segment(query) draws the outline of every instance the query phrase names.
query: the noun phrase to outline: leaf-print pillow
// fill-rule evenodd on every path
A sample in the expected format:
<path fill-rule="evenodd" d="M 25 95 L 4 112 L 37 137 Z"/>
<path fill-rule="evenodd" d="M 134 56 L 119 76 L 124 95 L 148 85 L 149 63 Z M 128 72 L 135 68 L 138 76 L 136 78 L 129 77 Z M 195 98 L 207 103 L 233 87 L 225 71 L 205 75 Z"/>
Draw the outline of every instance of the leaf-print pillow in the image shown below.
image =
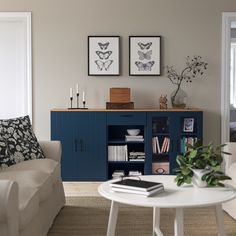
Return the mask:
<path fill-rule="evenodd" d="M 14 164 L 27 160 L 43 158 L 45 158 L 45 157 L 41 148 L 33 131 L 30 121 L 29 116 L 23 116 L 25 117 L 21 117 L 13 119 L 4 120 L 0 120 L 0 134 L 7 144 L 8 150 L 10 156 L 10 160 L 12 160 L 12 162 L 8 162 L 8 166 Z"/>

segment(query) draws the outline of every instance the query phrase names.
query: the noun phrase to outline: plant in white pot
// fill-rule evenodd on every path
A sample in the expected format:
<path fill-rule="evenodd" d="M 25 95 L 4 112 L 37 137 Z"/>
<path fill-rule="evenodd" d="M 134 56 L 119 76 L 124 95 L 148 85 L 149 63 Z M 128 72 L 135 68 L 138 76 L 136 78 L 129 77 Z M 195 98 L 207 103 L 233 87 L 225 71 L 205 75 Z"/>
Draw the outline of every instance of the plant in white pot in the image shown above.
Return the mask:
<path fill-rule="evenodd" d="M 187 144 L 187 151 L 183 154 L 177 156 L 177 162 L 179 166 L 176 170 L 176 176 L 175 180 L 179 186 L 185 183 L 189 184 L 193 183 L 193 185 L 198 187 L 215 186 L 224 186 L 223 181 L 231 178 L 225 175 L 221 170 L 221 165 L 223 161 L 222 153 L 230 155 L 230 153 L 223 152 L 222 149 L 225 145 L 225 144 L 214 147 L 212 143 L 206 146 L 202 146 L 200 140 L 193 145 Z"/>

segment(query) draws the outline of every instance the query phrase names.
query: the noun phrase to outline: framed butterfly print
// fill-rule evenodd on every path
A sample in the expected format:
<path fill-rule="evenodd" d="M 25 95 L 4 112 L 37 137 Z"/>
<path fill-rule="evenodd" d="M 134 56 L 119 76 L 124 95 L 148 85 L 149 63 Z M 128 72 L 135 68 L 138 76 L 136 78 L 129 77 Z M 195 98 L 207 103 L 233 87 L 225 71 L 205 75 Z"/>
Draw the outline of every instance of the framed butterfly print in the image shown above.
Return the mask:
<path fill-rule="evenodd" d="M 161 36 L 129 36 L 129 75 L 134 76 L 158 76 L 162 73 L 160 73 L 161 67 Z"/>
<path fill-rule="evenodd" d="M 120 73 L 120 51 L 119 53 L 120 37 L 118 36 L 88 36 L 88 75 L 91 76 L 118 76 Z"/>

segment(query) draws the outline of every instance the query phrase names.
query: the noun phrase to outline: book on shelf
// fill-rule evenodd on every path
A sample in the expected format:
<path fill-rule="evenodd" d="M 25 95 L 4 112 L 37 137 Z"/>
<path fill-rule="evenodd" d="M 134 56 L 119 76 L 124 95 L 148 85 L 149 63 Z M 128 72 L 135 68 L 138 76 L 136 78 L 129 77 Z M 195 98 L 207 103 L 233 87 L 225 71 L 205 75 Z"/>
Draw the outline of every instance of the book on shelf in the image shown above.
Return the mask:
<path fill-rule="evenodd" d="M 125 176 L 124 170 L 115 170 L 112 175 L 113 179 L 115 179 L 120 178 Z"/>
<path fill-rule="evenodd" d="M 128 161 L 128 150 L 127 145 L 109 145 L 108 148 L 108 161 Z"/>
<path fill-rule="evenodd" d="M 181 140 L 181 144 L 180 142 L 181 148 L 180 146 L 181 150 L 181 153 L 186 153 L 184 152 L 188 151 L 188 149 L 186 145 L 187 144 L 194 145 L 198 140 L 198 138 L 196 137 L 183 137 Z"/>
<path fill-rule="evenodd" d="M 135 194 L 143 196 L 148 197 L 152 196 L 158 193 L 164 192 L 164 188 L 163 186 L 159 188 L 154 189 L 147 191 L 141 191 L 137 190 L 129 189 L 114 187 L 113 186 L 111 187 L 112 191 L 116 192 L 127 193 Z"/>
<path fill-rule="evenodd" d="M 129 135 L 125 135 L 125 139 L 128 143 L 129 141 L 132 142 L 143 142 L 144 140 L 143 135 L 135 135 L 137 136 Z"/>
<path fill-rule="evenodd" d="M 140 171 L 129 171 L 129 176 L 141 176 L 142 174 L 142 172 Z"/>
<path fill-rule="evenodd" d="M 143 139 L 143 135 L 125 135 L 126 138 L 139 139 Z"/>
<path fill-rule="evenodd" d="M 163 184 L 159 182 L 154 182 L 141 180 L 131 179 L 124 179 L 119 181 L 110 183 L 111 188 L 112 187 L 124 189 L 136 190 L 146 192 L 155 189 L 162 188 L 163 186 Z"/>
<path fill-rule="evenodd" d="M 164 137 L 162 144 L 161 146 L 160 144 L 159 137 L 155 136 L 157 137 L 153 137 L 152 140 L 152 144 L 153 154 L 158 154 L 167 153 L 169 152 L 170 144 L 170 138 L 168 137 Z"/>
<path fill-rule="evenodd" d="M 143 152 L 130 152 L 129 155 L 129 161 L 144 161 L 145 159 L 145 153 Z"/>

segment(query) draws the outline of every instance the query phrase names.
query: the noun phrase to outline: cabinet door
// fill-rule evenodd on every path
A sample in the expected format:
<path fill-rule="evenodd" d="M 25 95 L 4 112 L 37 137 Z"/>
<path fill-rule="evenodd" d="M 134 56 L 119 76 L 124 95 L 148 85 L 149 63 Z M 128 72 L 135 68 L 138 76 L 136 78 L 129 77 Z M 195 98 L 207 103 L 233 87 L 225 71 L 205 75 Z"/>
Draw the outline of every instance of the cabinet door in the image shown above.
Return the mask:
<path fill-rule="evenodd" d="M 75 167 L 77 162 L 76 155 L 77 149 L 76 136 L 75 127 L 77 124 L 76 116 L 73 114 L 69 112 L 51 112 L 51 139 L 53 140 L 57 140 L 61 141 L 62 147 L 61 170 L 62 180 L 65 181 L 73 181 L 77 180 L 76 175 L 76 169 Z"/>
<path fill-rule="evenodd" d="M 176 159 L 177 155 L 186 151 L 185 146 L 186 143 L 194 144 L 198 139 L 202 139 L 202 123 L 203 125 L 202 117 L 203 115 L 201 111 L 197 112 L 184 112 L 181 111 L 177 112 L 156 112 L 148 113 L 147 117 L 148 117 L 147 131 L 148 135 L 149 145 L 147 145 L 147 157 L 146 174 L 175 174 L 175 169 L 177 166 Z"/>
<path fill-rule="evenodd" d="M 61 160 L 62 179 L 65 181 L 92 180 L 105 180 L 107 177 L 106 148 L 106 115 L 102 112 L 52 112 L 51 117 L 51 136 L 52 140 L 60 140 L 62 143 L 62 162 Z"/>
<path fill-rule="evenodd" d="M 77 134 L 76 137 L 77 137 L 76 141 L 77 145 L 76 166 L 76 176 L 78 180 L 107 180 L 107 172 L 106 149 L 106 114 L 103 112 L 81 112 L 77 114 L 77 123 L 76 130 Z"/>
<path fill-rule="evenodd" d="M 147 122 L 148 120 L 147 127 L 148 143 L 146 152 L 147 156 L 146 174 L 171 174 L 173 168 L 172 164 L 172 160 L 175 154 L 175 138 L 176 140 L 175 133 L 175 120 L 176 118 L 174 113 L 170 112 L 151 112 L 147 114 Z"/>

